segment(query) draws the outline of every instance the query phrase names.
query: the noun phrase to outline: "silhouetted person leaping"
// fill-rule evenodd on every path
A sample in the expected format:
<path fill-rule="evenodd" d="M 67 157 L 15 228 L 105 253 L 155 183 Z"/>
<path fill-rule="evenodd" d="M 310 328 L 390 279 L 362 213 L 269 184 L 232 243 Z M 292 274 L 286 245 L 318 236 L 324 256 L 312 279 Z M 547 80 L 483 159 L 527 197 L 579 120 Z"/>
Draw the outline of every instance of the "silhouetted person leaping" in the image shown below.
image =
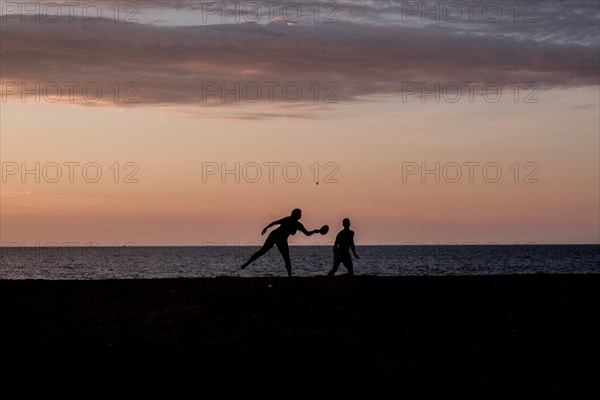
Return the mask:
<path fill-rule="evenodd" d="M 320 230 L 307 231 L 303 225 L 299 221 L 302 215 L 300 209 L 294 209 L 290 216 L 281 219 L 273 222 L 263 229 L 261 235 L 264 235 L 269 228 L 275 225 L 281 225 L 271 232 L 268 236 L 262 248 L 252 255 L 248 261 L 241 266 L 243 270 L 250 264 L 260 257 L 265 254 L 275 245 L 276 245 L 284 260 L 287 272 L 290 278 L 292 275 L 292 270 L 287 239 L 291 235 L 295 235 L 298 230 L 309 236 L 320 232 Z"/>
<path fill-rule="evenodd" d="M 334 276 L 338 269 L 341 262 L 347 268 L 349 276 L 354 274 L 352 259 L 350 253 L 350 249 L 357 259 L 361 259 L 356 253 L 354 241 L 354 232 L 349 229 L 350 225 L 350 221 L 347 217 L 343 221 L 343 225 L 344 229 L 337 234 L 333 249 L 334 253 L 333 265 L 332 270 L 328 273 L 328 277 Z"/>

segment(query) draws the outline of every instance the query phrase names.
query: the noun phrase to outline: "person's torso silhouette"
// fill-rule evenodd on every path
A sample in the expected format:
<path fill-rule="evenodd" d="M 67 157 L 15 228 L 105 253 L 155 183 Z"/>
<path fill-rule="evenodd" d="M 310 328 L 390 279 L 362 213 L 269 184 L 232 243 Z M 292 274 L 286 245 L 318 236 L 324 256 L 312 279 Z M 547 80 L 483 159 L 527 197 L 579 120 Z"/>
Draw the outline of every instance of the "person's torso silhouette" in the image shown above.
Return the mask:
<path fill-rule="evenodd" d="M 336 241 L 337 245 L 335 249 L 335 255 L 340 255 L 338 256 L 349 254 L 351 246 L 354 242 L 354 231 L 347 229 L 343 229 L 338 233 L 336 237 Z"/>
<path fill-rule="evenodd" d="M 302 230 L 304 227 L 298 220 L 292 217 L 285 217 L 279 221 L 280 223 L 279 227 L 272 231 L 271 235 L 275 236 L 279 238 L 286 238 L 297 233 L 298 230 Z"/>

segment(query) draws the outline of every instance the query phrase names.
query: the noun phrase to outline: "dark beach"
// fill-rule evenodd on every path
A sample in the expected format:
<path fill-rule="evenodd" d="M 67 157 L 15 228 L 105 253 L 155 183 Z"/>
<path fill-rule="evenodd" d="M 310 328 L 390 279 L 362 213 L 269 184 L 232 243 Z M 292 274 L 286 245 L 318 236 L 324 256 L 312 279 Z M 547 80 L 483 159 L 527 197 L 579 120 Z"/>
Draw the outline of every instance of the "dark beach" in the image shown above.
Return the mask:
<path fill-rule="evenodd" d="M 327 278 L 239 278 L 91 281 L 0 281 L 2 375 L 7 383 L 22 379 L 33 382 L 45 378 L 55 379 L 56 387 L 69 386 L 72 381 L 108 387 L 122 383 L 150 388 L 154 385 L 193 386 L 199 391 L 217 387 L 223 394 L 231 391 L 269 393 L 393 393 L 396 398 L 408 393 L 410 398 L 470 398 L 474 399 L 571 398 L 597 379 L 600 338 L 600 275 L 524 275 L 468 277 L 376 277 L 364 276 Z"/>

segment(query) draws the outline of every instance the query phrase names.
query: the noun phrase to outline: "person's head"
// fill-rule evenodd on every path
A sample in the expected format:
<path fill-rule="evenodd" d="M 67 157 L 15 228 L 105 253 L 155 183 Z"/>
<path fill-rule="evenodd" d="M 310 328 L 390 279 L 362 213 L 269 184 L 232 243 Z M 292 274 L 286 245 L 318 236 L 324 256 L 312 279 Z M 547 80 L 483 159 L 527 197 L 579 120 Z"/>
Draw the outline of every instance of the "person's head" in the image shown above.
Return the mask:
<path fill-rule="evenodd" d="M 303 212 L 299 209 L 294 209 L 291 214 L 291 217 L 297 220 L 301 219 L 302 213 Z"/>
<path fill-rule="evenodd" d="M 351 224 L 350 225 L 350 220 L 348 218 L 344 218 L 343 221 L 343 227 L 347 229 L 348 228 L 349 228 Z"/>

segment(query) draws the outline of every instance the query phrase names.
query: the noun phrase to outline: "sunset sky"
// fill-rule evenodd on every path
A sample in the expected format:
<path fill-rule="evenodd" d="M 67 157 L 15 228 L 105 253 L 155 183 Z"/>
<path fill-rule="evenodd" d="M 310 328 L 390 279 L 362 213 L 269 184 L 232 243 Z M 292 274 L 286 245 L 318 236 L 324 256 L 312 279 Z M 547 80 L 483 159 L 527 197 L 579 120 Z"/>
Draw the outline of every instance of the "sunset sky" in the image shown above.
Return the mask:
<path fill-rule="evenodd" d="M 265 2 L 230 2 L 165 1 L 121 2 L 118 14 L 113 0 L 88 2 L 58 11 L 50 2 L 3 2 L 0 44 L 0 156 L 2 164 L 0 231 L 2 245 L 68 244 L 202 245 L 207 243 L 242 244 L 261 242 L 261 228 L 297 208 L 303 209 L 302 221 L 309 230 L 329 223 L 333 232 L 326 236 L 294 237 L 291 241 L 299 244 L 330 243 L 345 217 L 351 218 L 357 244 L 458 243 L 600 243 L 600 102 L 599 77 L 600 15 L 598 1 L 481 2 L 471 10 L 462 2 L 346 1 L 320 3 L 318 13 L 312 0 L 266 7 Z M 263 5 L 261 15 L 256 14 L 255 4 Z M 462 7 L 460 17 L 452 4 Z"/>

